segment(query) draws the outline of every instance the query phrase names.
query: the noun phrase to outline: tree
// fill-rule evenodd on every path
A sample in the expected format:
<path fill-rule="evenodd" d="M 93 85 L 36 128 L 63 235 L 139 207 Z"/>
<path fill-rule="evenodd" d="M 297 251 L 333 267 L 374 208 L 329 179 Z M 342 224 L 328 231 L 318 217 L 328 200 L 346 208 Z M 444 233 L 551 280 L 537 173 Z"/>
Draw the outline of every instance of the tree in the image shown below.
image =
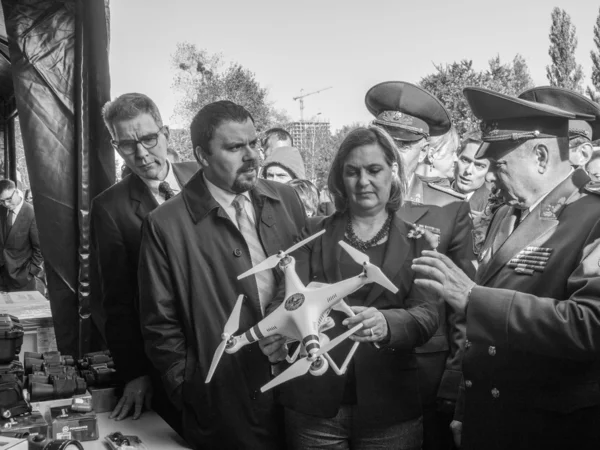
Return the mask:
<path fill-rule="evenodd" d="M 172 88 L 181 95 L 175 106 L 174 117 L 187 129 L 194 115 L 204 106 L 217 100 L 230 100 L 245 107 L 253 115 L 257 129 L 261 131 L 285 119 L 285 113 L 276 110 L 268 99 L 268 90 L 260 86 L 253 73 L 236 62 L 224 68 L 223 57 L 219 54 L 212 55 L 190 43 L 178 43 L 176 50 L 172 57 L 172 65 L 175 70 L 175 74 Z M 181 148 L 175 148 L 180 152 L 185 153 Z"/>
<path fill-rule="evenodd" d="M 577 45 L 576 28 L 571 22 L 570 16 L 563 10 L 559 8 L 554 8 L 551 15 L 552 19 L 552 23 L 549 36 L 550 40 L 549 54 L 553 63 L 546 67 L 547 77 L 551 85 L 574 90 L 579 92 L 583 92 L 582 84 L 583 72 L 581 65 L 577 64 L 575 58 L 575 52 Z"/>
<path fill-rule="evenodd" d="M 463 94 L 464 87 L 469 86 L 484 87 L 508 95 L 516 95 L 534 86 L 526 61 L 521 55 L 517 54 L 511 63 L 503 64 L 499 56 L 497 56 L 488 61 L 488 69 L 481 71 L 475 71 L 472 60 L 465 60 L 444 65 L 434 65 L 436 72 L 421 79 L 419 85 L 439 99 L 449 111 L 452 122 L 460 135 L 472 130 L 477 129 L 478 121 L 472 113 Z"/>
<path fill-rule="evenodd" d="M 423 77 L 419 83 L 421 87 L 439 99 L 449 112 L 453 123 L 461 135 L 467 131 L 475 128 L 477 120 L 473 115 L 462 92 L 465 86 L 483 86 L 483 75 L 473 69 L 471 60 L 463 60 L 447 65 L 434 65 L 436 73 Z"/>
<path fill-rule="evenodd" d="M 597 102 L 600 100 L 598 94 L 593 90 L 600 91 L 600 9 L 594 28 L 594 38 L 593 38 L 596 49 L 596 51 L 592 50 L 590 53 L 592 61 L 592 74 L 591 79 L 593 88 L 589 86 L 586 90 L 588 94 L 592 100 Z"/>
<path fill-rule="evenodd" d="M 181 161 L 194 161 L 195 157 L 193 153 L 193 148 L 192 146 L 190 133 L 189 129 L 173 128 L 175 129 L 170 129 L 169 143 L 168 144 L 169 146 L 178 152 Z"/>

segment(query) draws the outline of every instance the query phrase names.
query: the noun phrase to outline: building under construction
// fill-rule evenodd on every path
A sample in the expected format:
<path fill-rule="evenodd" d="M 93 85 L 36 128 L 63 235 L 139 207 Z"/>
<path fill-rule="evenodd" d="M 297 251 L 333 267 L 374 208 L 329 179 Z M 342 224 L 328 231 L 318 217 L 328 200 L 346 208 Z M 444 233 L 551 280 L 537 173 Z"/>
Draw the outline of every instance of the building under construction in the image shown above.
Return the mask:
<path fill-rule="evenodd" d="M 303 155 L 308 154 L 313 151 L 323 137 L 330 136 L 330 123 L 321 121 L 319 122 L 293 122 L 288 124 L 287 128 L 289 133 L 292 135 L 295 147 L 299 149 Z"/>

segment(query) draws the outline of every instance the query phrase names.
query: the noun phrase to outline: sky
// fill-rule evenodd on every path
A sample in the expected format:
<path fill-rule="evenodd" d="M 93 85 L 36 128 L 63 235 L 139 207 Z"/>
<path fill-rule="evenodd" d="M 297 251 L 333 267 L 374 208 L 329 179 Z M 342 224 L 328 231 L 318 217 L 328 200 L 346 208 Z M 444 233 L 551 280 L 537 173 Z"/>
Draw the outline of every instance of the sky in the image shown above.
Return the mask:
<path fill-rule="evenodd" d="M 303 0 L 292 2 L 269 0 L 242 1 L 238 0 L 204 1 L 188 0 L 111 0 L 111 45 L 110 49 L 111 97 L 134 91 L 147 94 L 157 103 L 165 122 L 173 127 L 179 126 L 172 114 L 178 97 L 172 88 L 174 70 L 171 66 L 171 58 L 178 42 L 189 42 L 210 53 L 221 53 L 227 63 L 238 63 L 255 73 L 257 81 L 268 90 L 270 99 L 276 108 L 284 110 L 296 121 L 300 118 L 299 103 L 293 99 L 303 89 L 307 93 L 331 86 L 332 88 L 305 98 L 304 120 L 330 121 L 332 130 L 356 122 L 366 123 L 372 119 L 364 105 L 364 95 L 370 87 L 382 81 L 398 80 L 416 83 L 423 77 L 436 71 L 434 66 L 470 58 L 476 70 L 485 69 L 489 60 L 498 54 L 505 63 L 511 61 L 517 53 L 524 56 L 536 85 L 547 85 L 546 67 L 550 62 L 548 51 L 552 8 L 556 6 L 566 10 L 577 30 L 578 44 L 575 59 L 583 66 L 586 86 L 590 84 L 591 70 L 590 50 L 594 50 L 593 29 L 599 10 L 599 3 L 589 0 L 562 0 L 554 4 L 545 0 L 506 0 L 492 4 L 480 0 L 442 1 L 373 0 L 369 1 Z"/>

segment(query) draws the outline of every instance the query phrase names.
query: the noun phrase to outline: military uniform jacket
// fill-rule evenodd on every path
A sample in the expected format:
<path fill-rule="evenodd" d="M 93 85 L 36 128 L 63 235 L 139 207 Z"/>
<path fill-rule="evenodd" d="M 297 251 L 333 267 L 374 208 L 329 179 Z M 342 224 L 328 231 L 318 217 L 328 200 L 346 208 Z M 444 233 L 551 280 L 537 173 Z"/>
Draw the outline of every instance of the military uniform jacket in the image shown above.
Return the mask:
<path fill-rule="evenodd" d="M 234 354 L 224 354 L 210 383 L 204 384 L 214 353 L 221 341 L 221 335 L 239 294 L 245 294 L 238 333 L 243 333 L 262 319 L 255 276 L 237 280 L 237 276 L 251 268 L 252 264 L 246 241 L 227 213 L 210 194 L 200 170 L 188 183 L 179 195 L 166 202 L 149 214 L 144 229 L 140 252 L 139 280 L 141 321 L 146 352 L 154 365 L 161 373 L 168 395 L 183 412 L 184 435 L 193 448 L 210 449 L 280 449 L 283 445 L 282 412 L 275 404 L 272 391 L 261 394 L 259 389 L 271 380 L 271 364 L 256 344 L 248 345 Z M 258 235 L 267 254 L 272 255 L 293 245 L 305 224 L 304 210 L 297 194 L 291 187 L 259 178 L 258 184 L 250 192 L 254 206 Z M 273 271 L 277 280 L 279 274 Z"/>
<path fill-rule="evenodd" d="M 498 210 L 492 221 L 481 255 L 481 263 L 467 309 L 467 338 L 463 367 L 465 381 L 463 443 L 464 449 L 521 448 L 597 448 L 599 435 L 600 407 L 600 195 L 592 193 L 587 174 L 578 169 L 546 196 L 510 235 L 515 220 L 513 207 L 505 206 Z"/>
<path fill-rule="evenodd" d="M 423 183 L 421 179 L 415 175 L 410 186 L 408 200 L 398 212 L 404 221 L 435 227 L 441 232 L 439 245 L 437 250 L 451 258 L 463 271 L 473 278 L 475 273 L 472 233 L 472 224 L 469 215 L 469 204 L 464 200 L 464 196 L 446 187 Z M 423 346 L 416 349 L 420 371 L 421 394 L 423 403 L 427 405 L 435 402 L 437 398 L 456 400 L 461 380 L 461 365 L 465 332 L 464 316 L 457 314 L 444 303 L 440 312 L 440 326 L 433 337 Z"/>

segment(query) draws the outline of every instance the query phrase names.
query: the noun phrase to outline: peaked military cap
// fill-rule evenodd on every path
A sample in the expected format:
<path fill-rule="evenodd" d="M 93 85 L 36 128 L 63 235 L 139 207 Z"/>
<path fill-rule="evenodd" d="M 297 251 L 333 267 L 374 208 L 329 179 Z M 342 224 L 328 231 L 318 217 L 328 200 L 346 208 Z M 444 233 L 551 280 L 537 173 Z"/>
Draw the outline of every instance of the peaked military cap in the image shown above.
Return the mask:
<path fill-rule="evenodd" d="M 600 105 L 594 102 L 583 95 L 568 89 L 557 87 L 546 86 L 530 89 L 520 94 L 518 98 L 549 105 L 574 113 L 577 118 L 569 120 L 569 138 L 584 137 L 590 140 L 595 140 L 600 139 Z M 590 115 L 595 118 L 591 121 L 587 121 L 583 116 Z"/>
<path fill-rule="evenodd" d="M 568 121 L 577 117 L 574 113 L 552 106 L 498 93 L 487 89 L 476 87 L 466 87 L 463 92 L 475 116 L 482 121 L 480 125 L 483 143 L 474 157 L 481 158 L 488 156 L 494 149 L 494 143 L 516 142 L 530 139 L 568 137 Z M 593 116 L 581 115 L 581 118 L 593 119 Z"/>
<path fill-rule="evenodd" d="M 382 126 L 388 131 L 393 138 L 404 141 L 414 141 L 444 134 L 451 128 L 451 121 L 449 113 L 438 99 L 428 92 L 410 83 L 399 81 L 382 82 L 368 90 L 365 99 L 366 108 L 375 116 L 374 124 Z"/>

